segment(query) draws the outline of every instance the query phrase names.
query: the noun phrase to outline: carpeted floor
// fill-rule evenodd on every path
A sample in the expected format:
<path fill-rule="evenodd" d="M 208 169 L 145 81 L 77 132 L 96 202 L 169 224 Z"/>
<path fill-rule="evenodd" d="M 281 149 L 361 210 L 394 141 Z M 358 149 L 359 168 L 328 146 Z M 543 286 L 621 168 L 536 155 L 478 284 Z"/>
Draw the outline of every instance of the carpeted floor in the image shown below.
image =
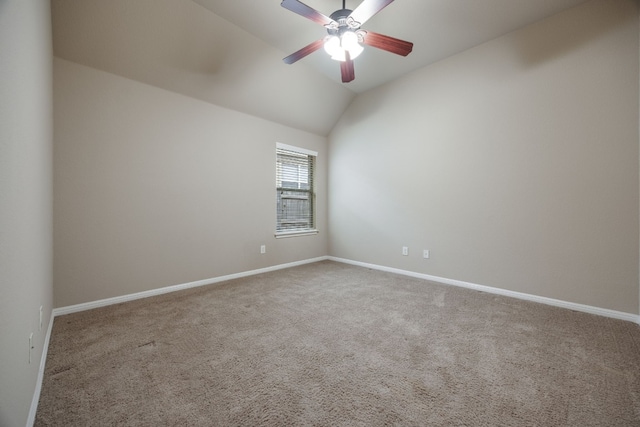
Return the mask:
<path fill-rule="evenodd" d="M 327 261 L 55 318 L 36 421 L 36 426 L 281 426 L 286 425 L 359 426 L 640 426 L 640 327 L 635 324 Z"/>

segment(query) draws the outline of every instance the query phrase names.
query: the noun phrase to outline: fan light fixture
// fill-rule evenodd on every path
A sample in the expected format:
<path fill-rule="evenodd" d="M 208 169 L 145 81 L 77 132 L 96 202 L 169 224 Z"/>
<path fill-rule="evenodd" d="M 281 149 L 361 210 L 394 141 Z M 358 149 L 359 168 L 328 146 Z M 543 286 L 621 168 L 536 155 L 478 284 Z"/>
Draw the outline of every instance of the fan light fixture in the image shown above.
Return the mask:
<path fill-rule="evenodd" d="M 283 59 L 285 63 L 292 64 L 323 47 L 333 60 L 340 61 L 340 70 L 343 83 L 349 83 L 355 79 L 354 64 L 353 60 L 361 54 L 364 49 L 364 45 L 373 47 L 406 57 L 412 51 L 413 43 L 361 29 L 361 25 L 395 0 L 362 0 L 355 10 L 346 9 L 346 0 L 342 0 L 342 8 L 327 16 L 321 13 L 298 0 L 282 0 L 281 6 L 299 15 L 325 27 L 328 34 L 322 38 L 313 42 Z"/>
<path fill-rule="evenodd" d="M 360 44 L 358 36 L 354 31 L 348 30 L 343 32 L 340 36 L 336 35 L 332 35 L 327 37 L 324 43 L 324 49 L 331 57 L 331 59 L 344 62 L 346 59 L 346 52 L 349 52 L 349 58 L 352 60 L 358 57 L 364 49 Z"/>

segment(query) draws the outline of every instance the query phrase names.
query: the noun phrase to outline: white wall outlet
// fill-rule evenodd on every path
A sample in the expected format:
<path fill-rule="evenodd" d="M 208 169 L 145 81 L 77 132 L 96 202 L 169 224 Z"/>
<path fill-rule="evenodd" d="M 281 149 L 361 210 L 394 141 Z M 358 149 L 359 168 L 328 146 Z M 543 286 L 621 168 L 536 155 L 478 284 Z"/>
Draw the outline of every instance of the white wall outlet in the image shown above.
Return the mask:
<path fill-rule="evenodd" d="M 423 258 L 425 259 L 429 259 L 430 257 L 430 251 L 425 249 L 424 251 L 423 249 Z"/>
<path fill-rule="evenodd" d="M 402 248 L 402 255 L 404 256 L 408 256 L 409 252 L 409 251 L 408 247 L 404 246 Z"/>
<path fill-rule="evenodd" d="M 43 323 L 43 306 L 40 306 L 39 311 L 39 331 L 42 331 Z"/>
<path fill-rule="evenodd" d="M 29 364 L 31 364 L 32 358 L 32 350 L 34 349 L 33 340 L 33 332 L 31 332 L 29 338 L 29 352 L 28 357 Z"/>
<path fill-rule="evenodd" d="M 261 254 L 265 254 L 266 252 L 266 245 L 261 245 L 260 248 L 260 252 Z"/>

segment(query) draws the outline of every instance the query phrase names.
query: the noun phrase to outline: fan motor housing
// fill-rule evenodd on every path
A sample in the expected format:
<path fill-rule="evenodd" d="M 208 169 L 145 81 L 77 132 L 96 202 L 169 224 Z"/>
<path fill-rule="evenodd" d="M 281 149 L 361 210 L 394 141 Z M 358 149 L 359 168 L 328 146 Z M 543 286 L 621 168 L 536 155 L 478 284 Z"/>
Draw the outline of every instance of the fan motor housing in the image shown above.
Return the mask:
<path fill-rule="evenodd" d="M 339 23 L 341 19 L 346 20 L 347 17 L 350 16 L 353 11 L 348 9 L 341 9 L 334 12 L 330 15 L 330 18 Z"/>
<path fill-rule="evenodd" d="M 338 24 L 338 28 L 327 28 L 329 35 L 341 35 L 346 29 L 352 30 L 356 30 L 360 28 L 359 26 L 355 27 L 355 28 L 349 25 L 348 19 L 353 11 L 349 9 L 341 9 L 334 12 L 329 17 Z"/>

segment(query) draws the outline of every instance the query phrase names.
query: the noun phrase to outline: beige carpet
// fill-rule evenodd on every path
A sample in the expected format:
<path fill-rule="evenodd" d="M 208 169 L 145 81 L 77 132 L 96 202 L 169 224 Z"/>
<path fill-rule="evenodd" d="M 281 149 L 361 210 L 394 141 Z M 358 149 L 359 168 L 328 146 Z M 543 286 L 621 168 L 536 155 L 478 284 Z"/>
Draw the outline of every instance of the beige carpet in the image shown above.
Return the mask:
<path fill-rule="evenodd" d="M 360 426 L 640 426 L 640 327 L 634 324 L 332 262 L 322 262 L 55 318 L 36 421 L 36 426 L 281 426 L 285 425 Z"/>

